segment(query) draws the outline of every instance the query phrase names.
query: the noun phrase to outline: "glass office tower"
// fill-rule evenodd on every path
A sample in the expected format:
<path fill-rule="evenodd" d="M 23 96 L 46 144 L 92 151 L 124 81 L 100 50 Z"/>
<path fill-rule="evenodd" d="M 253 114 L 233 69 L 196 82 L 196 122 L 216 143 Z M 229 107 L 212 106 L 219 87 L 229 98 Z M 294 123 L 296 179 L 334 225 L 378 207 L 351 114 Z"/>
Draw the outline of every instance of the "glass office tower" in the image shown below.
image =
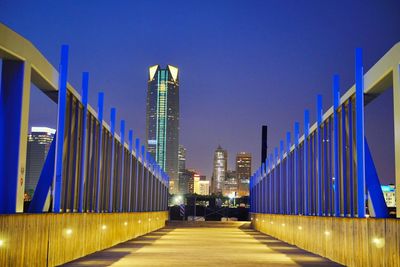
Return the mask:
<path fill-rule="evenodd" d="M 170 193 L 174 194 L 178 192 L 179 183 L 178 168 L 179 125 L 179 85 L 178 68 L 168 65 L 164 70 L 158 65 L 154 65 L 149 68 L 149 75 L 147 95 L 146 126 L 146 143 L 147 149 L 160 166 L 166 171 L 170 178 Z"/>

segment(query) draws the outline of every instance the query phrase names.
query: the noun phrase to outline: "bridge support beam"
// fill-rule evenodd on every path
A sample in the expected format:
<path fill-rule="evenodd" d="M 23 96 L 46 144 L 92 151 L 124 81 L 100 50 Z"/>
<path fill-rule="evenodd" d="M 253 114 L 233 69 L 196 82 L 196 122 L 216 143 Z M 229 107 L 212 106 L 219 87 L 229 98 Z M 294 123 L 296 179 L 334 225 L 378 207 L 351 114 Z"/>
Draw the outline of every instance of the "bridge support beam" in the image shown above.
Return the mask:
<path fill-rule="evenodd" d="M 394 124 L 394 129 L 395 161 L 395 176 L 396 182 L 395 180 L 396 186 L 396 206 L 397 208 L 396 217 L 400 219 L 400 65 L 398 65 L 393 67 L 393 102 Z"/>
<path fill-rule="evenodd" d="M 0 101 L 0 213 L 8 213 L 23 212 L 24 193 L 25 181 L 26 159 L 28 124 L 31 74 L 31 67 L 28 62 L 4 60 L 2 66 Z"/>

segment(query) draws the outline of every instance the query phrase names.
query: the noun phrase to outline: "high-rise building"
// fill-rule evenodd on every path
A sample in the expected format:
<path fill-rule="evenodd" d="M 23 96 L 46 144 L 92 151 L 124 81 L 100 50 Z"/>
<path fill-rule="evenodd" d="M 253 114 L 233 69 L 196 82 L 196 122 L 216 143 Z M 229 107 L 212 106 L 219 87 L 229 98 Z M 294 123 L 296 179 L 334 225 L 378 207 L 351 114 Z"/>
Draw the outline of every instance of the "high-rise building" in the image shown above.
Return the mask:
<path fill-rule="evenodd" d="M 251 175 L 251 172 L 252 158 L 251 154 L 246 152 L 238 152 L 236 156 L 236 170 L 238 185 L 238 195 L 241 196 L 248 196 L 249 194 L 249 179 Z"/>
<path fill-rule="evenodd" d="M 147 95 L 146 118 L 146 145 L 147 149 L 160 166 L 164 169 L 169 176 L 170 180 L 170 193 L 174 194 L 178 192 L 179 183 L 178 164 L 179 127 L 179 83 L 178 68 L 170 65 L 163 69 L 158 65 L 154 65 L 149 68 L 149 75 Z"/>
<path fill-rule="evenodd" d="M 219 146 L 218 147 L 214 153 L 213 171 L 212 180 L 212 193 L 217 194 L 222 194 L 223 189 L 225 181 L 227 169 L 227 151 L 221 148 L 223 147 Z"/>
<path fill-rule="evenodd" d="M 185 194 L 181 189 L 181 181 L 184 182 L 185 177 L 183 177 L 183 173 L 185 172 L 186 166 L 186 149 L 181 145 L 179 145 L 178 156 L 178 172 L 179 186 L 178 190 L 180 194 Z"/>
<path fill-rule="evenodd" d="M 31 132 L 28 136 L 27 150 L 26 173 L 25 192 L 29 200 L 32 197 L 37 184 L 51 144 L 55 133 L 55 129 L 44 127 L 32 127 Z"/>
<path fill-rule="evenodd" d="M 395 185 L 391 184 L 387 185 L 381 185 L 381 187 L 386 204 L 388 208 L 391 208 L 396 207 L 396 202 L 395 189 L 396 191 Z"/>
<path fill-rule="evenodd" d="M 199 183 L 199 193 L 197 194 L 202 195 L 209 195 L 210 193 L 209 188 L 210 190 L 210 182 L 207 180 L 200 180 Z"/>
<path fill-rule="evenodd" d="M 183 172 L 186 168 L 186 150 L 184 146 L 183 145 L 179 145 L 178 156 L 178 171 L 179 173 Z"/>
<path fill-rule="evenodd" d="M 209 187 L 210 183 L 209 182 L 206 178 L 206 176 L 195 173 L 193 177 L 193 185 L 194 183 L 193 189 L 193 193 L 200 195 L 209 195 Z"/>
<path fill-rule="evenodd" d="M 226 173 L 226 176 L 223 189 L 223 195 L 225 196 L 229 196 L 233 195 L 237 196 L 238 194 L 238 181 L 236 172 L 228 170 Z"/>
<path fill-rule="evenodd" d="M 194 173 L 193 182 L 193 193 L 198 194 L 200 193 L 200 184 L 199 186 L 200 179 L 200 175 L 196 173 L 195 175 Z"/>

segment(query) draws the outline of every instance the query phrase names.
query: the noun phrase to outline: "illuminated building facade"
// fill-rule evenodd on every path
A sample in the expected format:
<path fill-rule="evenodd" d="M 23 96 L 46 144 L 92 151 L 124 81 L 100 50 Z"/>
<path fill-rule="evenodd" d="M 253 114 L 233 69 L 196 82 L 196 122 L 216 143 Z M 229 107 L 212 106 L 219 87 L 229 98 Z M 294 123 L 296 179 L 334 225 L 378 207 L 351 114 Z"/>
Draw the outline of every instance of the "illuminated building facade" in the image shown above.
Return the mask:
<path fill-rule="evenodd" d="M 212 193 L 217 194 L 222 194 L 223 189 L 225 181 L 227 170 L 227 151 L 221 148 L 223 147 L 219 146 L 218 147 L 215 151 L 214 156 L 213 168 L 212 183 Z"/>
<path fill-rule="evenodd" d="M 178 172 L 179 186 L 179 190 L 178 190 L 180 194 L 184 194 L 185 193 L 183 192 L 187 190 L 182 191 L 182 185 L 180 184 L 185 182 L 184 181 L 185 178 L 183 174 L 184 174 L 186 167 L 186 150 L 183 145 L 179 145 L 178 154 Z M 184 185 L 183 187 L 186 188 Z"/>
<path fill-rule="evenodd" d="M 55 129 L 44 127 L 32 127 L 31 132 L 28 136 L 27 151 L 26 171 L 25 192 L 29 200 L 32 197 L 37 184 L 45 161 L 52 141 L 55 133 Z"/>
<path fill-rule="evenodd" d="M 395 185 L 391 184 L 389 185 L 381 185 L 381 187 L 386 204 L 388 208 L 392 208 L 396 207 L 396 196 L 395 189 L 396 191 Z"/>
<path fill-rule="evenodd" d="M 223 194 L 224 196 L 228 196 L 232 195 L 237 196 L 238 194 L 238 184 L 237 175 L 235 171 L 230 171 L 229 169 L 226 173 L 226 175 L 223 190 Z"/>
<path fill-rule="evenodd" d="M 200 180 L 199 183 L 199 193 L 197 194 L 202 195 L 209 195 L 210 193 L 209 188 L 210 190 L 210 182 L 207 180 Z"/>
<path fill-rule="evenodd" d="M 249 179 L 251 175 L 251 172 L 252 158 L 251 154 L 246 152 L 238 152 L 236 156 L 236 171 L 238 186 L 238 195 L 241 196 L 248 196 L 249 194 Z"/>
<path fill-rule="evenodd" d="M 179 85 L 178 68 L 169 65 L 164 70 L 158 65 L 154 65 L 149 68 L 149 75 L 147 95 L 146 116 L 146 145 L 147 149 L 160 166 L 164 169 L 169 176 L 170 180 L 170 193 L 174 194 L 178 193 L 179 185 L 178 162 L 179 130 Z"/>

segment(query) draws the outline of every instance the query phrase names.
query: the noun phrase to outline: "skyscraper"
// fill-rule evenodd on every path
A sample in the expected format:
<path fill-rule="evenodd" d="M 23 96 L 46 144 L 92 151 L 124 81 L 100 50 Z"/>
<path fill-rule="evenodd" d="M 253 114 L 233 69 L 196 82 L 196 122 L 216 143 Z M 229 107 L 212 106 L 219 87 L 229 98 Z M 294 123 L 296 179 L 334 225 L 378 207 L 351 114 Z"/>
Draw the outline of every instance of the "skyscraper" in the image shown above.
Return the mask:
<path fill-rule="evenodd" d="M 178 172 L 179 186 L 179 190 L 178 190 L 180 194 L 184 194 L 182 190 L 180 189 L 182 188 L 181 184 L 185 182 L 183 180 L 186 178 L 182 176 L 185 171 L 186 167 L 186 150 L 183 145 L 179 145 L 178 156 Z"/>
<path fill-rule="evenodd" d="M 251 171 L 252 157 L 250 153 L 244 152 L 238 152 L 236 156 L 236 171 L 238 183 L 239 190 L 239 196 L 248 196 L 249 194 L 249 179 L 251 175 Z"/>
<path fill-rule="evenodd" d="M 216 194 L 220 194 L 222 193 L 225 181 L 227 169 L 227 151 L 221 148 L 223 147 L 219 146 L 218 147 L 214 153 L 213 171 L 212 180 L 212 193 Z"/>
<path fill-rule="evenodd" d="M 55 133 L 55 129 L 44 127 L 32 127 L 31 132 L 28 136 L 26 170 L 25 194 L 26 192 L 30 198 L 32 197 L 42 170 L 45 161 L 52 141 Z"/>
<path fill-rule="evenodd" d="M 169 176 L 170 180 L 170 193 L 177 193 L 179 181 L 178 168 L 179 123 L 179 85 L 178 68 L 168 65 L 164 70 L 158 65 L 154 65 L 149 68 L 149 75 L 147 95 L 146 116 L 146 145 L 147 149 L 160 166 L 164 169 Z"/>

